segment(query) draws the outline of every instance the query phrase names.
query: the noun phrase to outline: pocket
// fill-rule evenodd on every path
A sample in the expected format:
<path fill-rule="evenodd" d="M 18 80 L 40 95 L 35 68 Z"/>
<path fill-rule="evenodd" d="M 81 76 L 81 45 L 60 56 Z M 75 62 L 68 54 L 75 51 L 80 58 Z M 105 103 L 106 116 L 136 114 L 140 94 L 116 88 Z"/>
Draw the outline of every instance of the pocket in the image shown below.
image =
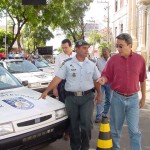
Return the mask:
<path fill-rule="evenodd" d="M 91 70 L 87 70 L 86 73 L 86 80 L 91 80 L 93 75 L 93 72 Z"/>

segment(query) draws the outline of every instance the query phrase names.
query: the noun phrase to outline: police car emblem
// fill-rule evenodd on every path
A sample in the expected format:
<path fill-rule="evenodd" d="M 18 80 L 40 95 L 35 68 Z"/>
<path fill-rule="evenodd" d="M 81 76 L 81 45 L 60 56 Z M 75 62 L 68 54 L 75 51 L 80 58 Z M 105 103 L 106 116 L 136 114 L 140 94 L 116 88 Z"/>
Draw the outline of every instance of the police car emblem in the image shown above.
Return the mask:
<path fill-rule="evenodd" d="M 18 97 L 14 98 L 4 100 L 1 100 L 13 107 L 19 109 L 27 110 L 28 109 L 32 109 L 34 106 L 34 104 L 27 100 L 21 97 Z"/>

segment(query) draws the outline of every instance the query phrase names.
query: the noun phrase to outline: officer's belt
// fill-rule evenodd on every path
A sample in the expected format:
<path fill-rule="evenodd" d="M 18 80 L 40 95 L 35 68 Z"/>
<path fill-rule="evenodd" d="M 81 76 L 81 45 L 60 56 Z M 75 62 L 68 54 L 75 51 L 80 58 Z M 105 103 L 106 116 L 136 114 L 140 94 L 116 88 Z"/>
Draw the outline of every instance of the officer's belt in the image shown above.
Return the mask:
<path fill-rule="evenodd" d="M 86 95 L 91 92 L 93 92 L 93 89 L 89 89 L 91 90 L 84 91 L 74 92 L 66 91 L 66 95 L 69 96 L 82 96 Z"/>

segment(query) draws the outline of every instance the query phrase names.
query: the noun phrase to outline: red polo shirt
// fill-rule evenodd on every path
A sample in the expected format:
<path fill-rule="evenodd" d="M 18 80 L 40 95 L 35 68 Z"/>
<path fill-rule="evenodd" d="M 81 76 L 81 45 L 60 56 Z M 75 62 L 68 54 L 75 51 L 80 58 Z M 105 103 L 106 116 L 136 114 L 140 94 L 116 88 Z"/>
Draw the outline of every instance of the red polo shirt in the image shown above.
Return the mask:
<path fill-rule="evenodd" d="M 106 76 L 108 80 L 108 83 L 111 83 L 111 88 L 112 90 L 120 92 L 120 93 L 131 94 L 139 91 L 140 87 L 139 86 L 139 82 L 143 82 L 146 78 L 146 64 L 144 58 L 140 55 L 136 53 L 132 52 L 131 52 L 130 56 L 127 58 L 120 56 L 120 54 L 113 55 L 109 60 L 107 63 L 107 64 L 103 71 L 101 76 Z"/>

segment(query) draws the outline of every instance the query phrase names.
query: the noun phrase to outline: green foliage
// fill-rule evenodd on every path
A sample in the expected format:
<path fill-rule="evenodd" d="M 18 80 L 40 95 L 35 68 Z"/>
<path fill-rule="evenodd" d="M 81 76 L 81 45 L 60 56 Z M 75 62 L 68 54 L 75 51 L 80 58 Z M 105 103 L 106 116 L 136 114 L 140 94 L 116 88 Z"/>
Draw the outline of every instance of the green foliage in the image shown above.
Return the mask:
<path fill-rule="evenodd" d="M 29 37 L 25 37 L 30 38 L 31 43 L 33 40 L 33 48 L 34 50 L 37 45 L 45 44 L 46 40 L 48 40 L 53 37 L 53 36 L 48 29 L 48 26 L 50 26 L 54 29 L 60 26 L 66 35 L 71 35 L 74 41 L 75 41 L 80 38 L 84 38 L 84 34 L 85 26 L 83 20 L 84 14 L 87 9 L 88 9 L 89 5 L 92 1 L 93 0 L 51 0 L 47 5 L 37 6 L 25 5 L 24 7 L 22 4 L 22 0 L 1 0 L 0 5 L 0 11 L 7 12 L 12 21 L 12 28 L 13 38 L 10 45 L 9 50 L 11 49 L 17 39 L 18 45 L 18 47 L 22 47 L 20 43 L 22 30 L 25 24 L 27 23 L 31 25 L 32 27 L 30 31 L 31 31 Z M 15 33 L 16 28 L 17 29 L 17 33 L 15 35 Z M 27 40 L 24 41 L 29 41 L 29 39 Z"/>
<path fill-rule="evenodd" d="M 98 43 L 99 45 L 101 41 L 101 34 L 95 31 L 91 31 L 90 34 L 89 39 L 89 43 L 92 45 L 94 45 Z"/>
<path fill-rule="evenodd" d="M 62 48 L 60 47 L 59 46 L 58 51 L 59 53 L 63 52 Z"/>
<path fill-rule="evenodd" d="M 53 28 L 59 27 L 63 30 L 66 35 L 72 36 L 74 42 L 79 39 L 84 39 L 85 23 L 84 25 L 83 19 L 85 11 L 88 9 L 89 5 L 92 1 L 93 0 L 65 0 L 67 1 L 63 1 L 63 4 L 62 2 L 60 7 L 60 5 L 56 5 L 55 6 L 55 1 L 53 1 L 54 4 L 52 4 L 56 10 L 58 10 L 60 13 L 57 14 L 57 20 L 55 15 L 54 19 L 52 22 Z"/>
<path fill-rule="evenodd" d="M 112 45 L 107 43 L 108 42 L 104 42 L 100 44 L 98 48 L 99 49 L 100 57 L 102 54 L 102 49 L 103 47 L 107 47 L 111 50 Z"/>
<path fill-rule="evenodd" d="M 31 41 L 29 42 L 31 43 L 27 43 L 26 46 L 24 44 L 26 50 L 27 49 L 32 49 L 30 50 L 35 51 L 37 47 L 41 46 L 45 46 L 46 45 L 46 41 L 52 39 L 50 38 L 54 38 L 54 37 L 52 33 L 48 28 L 48 27 L 49 26 L 40 24 L 37 26 L 33 26 L 33 25 L 28 23 L 28 25 L 27 23 L 23 31 L 25 33 L 23 33 L 24 35 L 24 39 L 25 37 L 27 42 Z"/>
<path fill-rule="evenodd" d="M 5 42 L 5 37 L 6 31 L 4 30 L 0 30 L 0 48 L 4 47 L 5 43 L 4 40 Z M 7 34 L 8 38 L 8 45 L 11 43 L 12 39 L 12 33 L 8 32 Z"/>
<path fill-rule="evenodd" d="M 4 53 L 5 52 L 5 48 L 0 48 L 0 53 Z"/>

